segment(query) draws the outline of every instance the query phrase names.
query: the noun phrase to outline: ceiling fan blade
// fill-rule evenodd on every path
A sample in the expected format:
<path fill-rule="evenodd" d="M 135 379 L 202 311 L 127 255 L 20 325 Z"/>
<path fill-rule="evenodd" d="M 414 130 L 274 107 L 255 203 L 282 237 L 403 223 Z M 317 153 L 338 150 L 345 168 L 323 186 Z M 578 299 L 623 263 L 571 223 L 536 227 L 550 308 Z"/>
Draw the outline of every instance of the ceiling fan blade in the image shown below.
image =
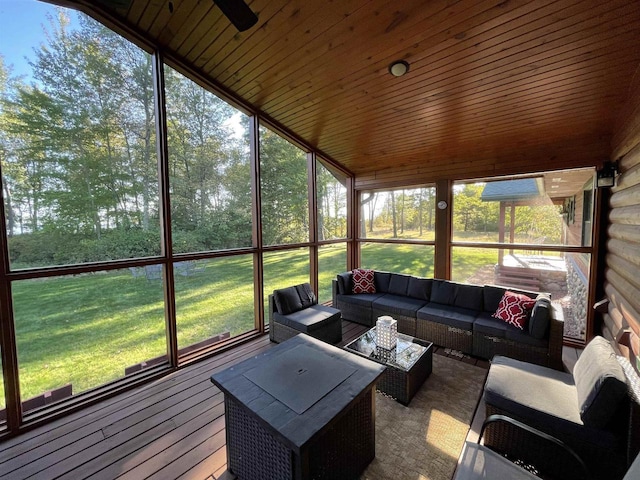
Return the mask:
<path fill-rule="evenodd" d="M 243 0 L 213 0 L 223 13 L 240 32 L 247 30 L 256 24 L 258 20 L 257 16 L 248 6 Z"/>

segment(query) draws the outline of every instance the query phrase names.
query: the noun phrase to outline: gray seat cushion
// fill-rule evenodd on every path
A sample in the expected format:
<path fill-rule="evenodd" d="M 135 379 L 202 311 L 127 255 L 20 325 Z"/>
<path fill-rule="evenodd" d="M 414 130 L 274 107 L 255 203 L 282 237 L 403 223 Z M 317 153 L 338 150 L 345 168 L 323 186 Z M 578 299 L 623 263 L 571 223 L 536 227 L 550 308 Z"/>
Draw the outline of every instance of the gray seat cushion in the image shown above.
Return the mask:
<path fill-rule="evenodd" d="M 507 339 L 523 344 L 532 345 L 530 346 L 546 348 L 548 347 L 548 341 L 545 339 L 540 339 L 535 337 L 531 335 L 526 331 L 521 330 L 513 325 L 505 324 L 506 326 L 505 335 Z"/>
<path fill-rule="evenodd" d="M 388 294 L 372 302 L 372 309 L 381 310 L 392 315 L 397 314 L 409 317 L 415 317 L 417 311 L 425 305 L 428 301 L 396 295 Z"/>
<path fill-rule="evenodd" d="M 627 386 L 625 374 L 616 358 L 615 352 L 609 342 L 602 337 L 598 336 L 591 340 L 584 350 L 574 367 L 574 376 L 579 404 L 579 412 L 584 423 L 599 428 L 605 428 L 627 396 Z"/>
<path fill-rule="evenodd" d="M 387 294 L 383 293 L 375 293 L 371 294 L 361 294 L 339 295 L 335 296 L 338 303 L 343 303 L 355 305 L 363 307 L 367 307 L 371 308 L 372 302 L 377 299 Z"/>
<path fill-rule="evenodd" d="M 334 308 L 322 305 L 314 305 L 302 310 L 286 315 L 284 315 L 274 312 L 274 321 L 290 327 L 305 333 L 312 332 L 321 328 L 332 322 L 340 321 L 341 317 L 341 312 Z"/>
<path fill-rule="evenodd" d="M 416 315 L 418 319 L 428 320 L 461 329 L 471 331 L 477 312 L 467 309 L 456 307 L 440 305 L 434 303 L 430 303 L 418 310 Z"/>
<path fill-rule="evenodd" d="M 489 313 L 483 311 L 476 319 L 473 324 L 473 331 L 487 336 L 491 336 L 499 338 L 506 338 L 507 325 L 504 321 L 493 318 Z"/>

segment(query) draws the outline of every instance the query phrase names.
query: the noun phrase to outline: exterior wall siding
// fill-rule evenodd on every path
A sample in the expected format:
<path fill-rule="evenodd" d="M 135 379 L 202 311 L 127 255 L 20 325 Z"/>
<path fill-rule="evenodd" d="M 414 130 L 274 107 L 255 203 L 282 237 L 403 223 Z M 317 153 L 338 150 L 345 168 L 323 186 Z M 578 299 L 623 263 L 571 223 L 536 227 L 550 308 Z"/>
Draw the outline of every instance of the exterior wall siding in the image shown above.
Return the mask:
<path fill-rule="evenodd" d="M 619 160 L 620 174 L 611 192 L 605 275 L 605 291 L 609 301 L 608 312 L 604 314 L 604 321 L 601 334 L 610 339 L 620 338 L 622 331 L 626 330 L 630 332 L 630 342 L 624 341 L 618 344 L 619 349 L 640 371 L 640 84 L 635 84 L 630 98 L 622 112 L 613 139 L 612 160 Z M 630 348 L 623 344 L 630 343 Z"/>

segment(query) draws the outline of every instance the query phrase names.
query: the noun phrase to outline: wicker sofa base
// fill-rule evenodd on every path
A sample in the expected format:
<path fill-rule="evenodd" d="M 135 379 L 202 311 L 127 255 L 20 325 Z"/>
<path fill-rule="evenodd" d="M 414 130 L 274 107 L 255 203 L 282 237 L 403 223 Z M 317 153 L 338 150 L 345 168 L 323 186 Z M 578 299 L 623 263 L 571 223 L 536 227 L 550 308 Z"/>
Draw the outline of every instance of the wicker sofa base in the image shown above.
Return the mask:
<path fill-rule="evenodd" d="M 443 346 L 469 354 L 473 354 L 473 339 L 471 330 L 464 330 L 428 320 L 417 318 L 416 337 L 433 343 L 440 346 Z"/>
<path fill-rule="evenodd" d="M 547 348 L 538 347 L 502 338 L 495 337 L 476 332 L 473 332 L 473 353 L 478 356 L 490 359 L 497 355 L 504 355 L 515 359 L 550 367 Z"/>
<path fill-rule="evenodd" d="M 239 480 L 262 479 L 304 479 L 349 480 L 358 477 L 375 456 L 375 391 L 371 388 L 358 399 L 324 432 L 298 454 L 261 425 L 252 415 L 225 394 L 225 399 L 227 438 L 228 468 Z"/>
<path fill-rule="evenodd" d="M 574 467 L 569 458 L 553 444 L 541 442 L 539 438 L 526 433 L 510 424 L 494 424 L 484 432 L 484 445 L 515 460 L 537 466 L 541 472 L 557 472 L 562 467 L 560 478 L 570 480 L 582 480 L 582 471 Z M 626 469 L 626 457 L 623 451 L 618 451 L 597 446 L 587 442 L 578 437 L 564 438 L 556 430 L 549 433 L 561 440 L 574 450 L 585 463 L 591 473 L 593 479 L 608 479 L 613 480 L 622 478 Z M 491 404 L 486 403 L 486 416 L 499 414 L 507 416 L 528 424 L 527 420 L 510 411 L 506 411 Z M 536 428 L 543 428 L 538 425 L 531 425 Z"/>
<path fill-rule="evenodd" d="M 414 337 L 416 336 L 416 318 L 394 313 L 390 315 L 397 321 L 397 326 L 398 332 Z M 389 315 L 389 313 L 384 311 L 380 311 L 375 309 L 372 310 L 373 320 L 374 325 L 378 317 L 382 316 Z"/>

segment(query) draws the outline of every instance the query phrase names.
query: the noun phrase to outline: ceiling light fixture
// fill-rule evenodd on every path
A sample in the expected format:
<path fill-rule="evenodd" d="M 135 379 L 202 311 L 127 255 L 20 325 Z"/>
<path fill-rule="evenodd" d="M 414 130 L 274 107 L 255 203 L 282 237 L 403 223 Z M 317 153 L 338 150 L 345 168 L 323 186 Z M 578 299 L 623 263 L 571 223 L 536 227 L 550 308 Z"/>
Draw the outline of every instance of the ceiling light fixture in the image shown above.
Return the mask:
<path fill-rule="evenodd" d="M 389 69 L 390 74 L 396 77 L 400 77 L 406 74 L 409 70 L 409 63 L 403 60 L 399 60 L 390 64 Z"/>

